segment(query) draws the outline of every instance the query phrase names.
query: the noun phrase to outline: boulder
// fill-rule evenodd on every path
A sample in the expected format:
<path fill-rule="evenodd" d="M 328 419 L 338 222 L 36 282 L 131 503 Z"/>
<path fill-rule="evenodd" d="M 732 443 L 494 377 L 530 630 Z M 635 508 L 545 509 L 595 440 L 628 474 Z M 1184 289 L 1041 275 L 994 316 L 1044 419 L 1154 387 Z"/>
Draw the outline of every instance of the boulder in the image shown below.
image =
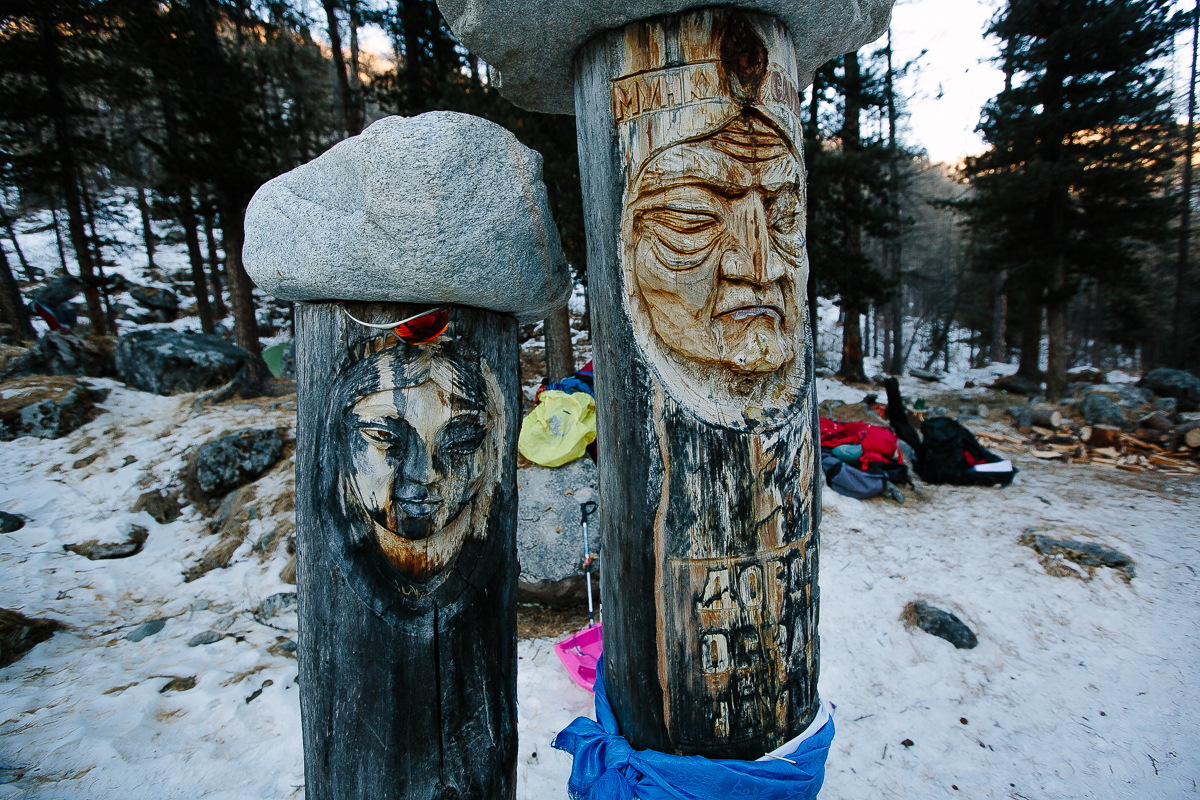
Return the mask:
<path fill-rule="evenodd" d="M 255 194 L 246 213 L 243 258 L 250 277 L 265 293 L 291 301 L 330 300 L 463 304 L 539 320 L 565 304 L 571 292 L 571 280 L 542 180 L 542 158 L 501 126 L 470 115 L 439 111 L 408 118 L 384 117 L 357 136 L 342 141 L 316 159 L 266 183 Z"/>
<path fill-rule="evenodd" d="M 1122 384 L 1088 385 L 1081 387 L 1077 393 L 1078 397 L 1082 399 L 1090 395 L 1098 394 L 1106 396 L 1116 404 L 1124 408 L 1135 409 L 1151 402 L 1153 396 L 1150 390 L 1126 383 Z"/>
<path fill-rule="evenodd" d="M 192 392 L 224 385 L 235 377 L 249 356 L 246 351 L 213 334 L 197 334 L 167 330 L 144 330 L 132 332 L 118 338 L 115 350 L 115 369 L 120 379 L 133 388 L 166 396 L 178 392 Z"/>
<path fill-rule="evenodd" d="M 558 606 L 579 604 L 587 599 L 582 569 L 584 556 L 580 504 L 597 498 L 598 470 L 590 459 L 585 457 L 556 468 L 548 468 L 534 465 L 518 470 L 518 503 L 517 544 L 520 569 L 518 596 L 520 600 Z M 593 514 L 589 527 L 591 549 L 595 553 L 599 548 L 599 529 Z M 598 583 L 593 569 L 593 596 L 598 599 Z"/>
<path fill-rule="evenodd" d="M 0 373 L 0 382 L 33 375 L 65 375 L 99 377 L 113 374 L 111 360 L 104 347 L 65 331 L 52 331 L 42 336 L 25 352 L 9 359 Z"/>
<path fill-rule="evenodd" d="M 1042 393 L 1042 382 L 1017 375 L 1002 376 L 992 383 L 991 389 L 1029 396 L 1036 396 Z"/>
<path fill-rule="evenodd" d="M 578 0 L 439 0 L 438 5 L 455 36 L 469 51 L 494 67 L 493 78 L 506 98 L 526 110 L 562 114 L 575 114 L 574 55 L 584 44 L 597 35 L 638 20 L 711 6 L 711 0 L 611 0 L 601 3 Z M 728 0 L 723 5 L 774 16 L 788 29 L 795 46 L 800 90 L 808 85 L 817 66 L 876 39 L 887 30 L 893 0 Z"/>
<path fill-rule="evenodd" d="M 28 293 L 29 298 L 51 309 L 56 307 L 73 299 L 83 291 L 83 284 L 81 280 L 73 276 L 67 275 L 54 278 L 38 288 Z"/>
<path fill-rule="evenodd" d="M 1160 368 L 1149 371 L 1139 382 L 1138 386 L 1150 390 L 1156 395 L 1175 398 L 1179 401 L 1178 411 L 1193 411 L 1200 407 L 1200 378 L 1184 370 Z"/>
<path fill-rule="evenodd" d="M 196 456 L 197 482 L 202 492 L 209 497 L 216 497 L 227 493 L 262 476 L 279 461 L 283 453 L 283 437 L 277 429 L 245 429 L 208 442 L 199 449 Z"/>
<path fill-rule="evenodd" d="M 0 511 L 0 533 L 12 533 L 24 527 L 25 523 L 24 519 L 8 512 Z"/>
<path fill-rule="evenodd" d="M 102 543 L 97 540 L 91 540 L 77 544 L 64 545 L 63 550 L 84 556 L 90 560 L 103 560 L 127 558 L 140 553 L 148 536 L 148 530 L 142 526 L 131 525 L 125 540 L 121 542 L 111 543 Z"/>
<path fill-rule="evenodd" d="M 171 322 L 177 317 L 179 303 L 177 295 L 169 289 L 149 286 L 136 286 L 130 289 L 130 296 L 140 306 L 150 312 L 149 316 L 155 321 L 162 322 Z"/>
<path fill-rule="evenodd" d="M 12 610 L 0 608 L 0 668 L 7 667 L 18 660 L 39 643 L 48 640 L 55 632 L 63 627 L 59 620 L 40 618 L 31 618 Z"/>
<path fill-rule="evenodd" d="M 167 524 L 176 520 L 181 516 L 181 506 L 176 498 L 160 491 L 147 491 L 140 495 L 132 509 L 134 513 L 145 510 L 158 524 Z"/>
<path fill-rule="evenodd" d="M 126 635 L 126 639 L 132 642 L 137 642 L 142 640 L 159 632 L 165 627 L 166 619 L 162 618 L 149 620 Z"/>
<path fill-rule="evenodd" d="M 103 399 L 107 392 L 103 390 L 95 390 L 72 377 L 63 376 L 49 377 L 33 376 L 0 384 L 0 442 L 27 436 L 54 439 L 60 438 L 90 421 L 97 413 L 94 403 Z"/>
<path fill-rule="evenodd" d="M 907 628 L 917 627 L 930 634 L 944 639 L 952 644 L 958 649 L 972 649 L 978 645 L 977 637 L 956 615 L 936 607 L 922 599 L 907 604 L 903 610 L 901 618 Z"/>
<path fill-rule="evenodd" d="M 1173 418 L 1180 411 L 1178 398 L 1173 397 L 1160 397 L 1150 405 L 1156 411 L 1160 412 L 1168 418 Z"/>
<path fill-rule="evenodd" d="M 1084 395 L 1082 399 L 1076 402 L 1075 407 L 1089 425 L 1101 425 L 1122 428 L 1129 428 L 1129 423 L 1122 408 L 1107 394 L 1096 392 Z"/>

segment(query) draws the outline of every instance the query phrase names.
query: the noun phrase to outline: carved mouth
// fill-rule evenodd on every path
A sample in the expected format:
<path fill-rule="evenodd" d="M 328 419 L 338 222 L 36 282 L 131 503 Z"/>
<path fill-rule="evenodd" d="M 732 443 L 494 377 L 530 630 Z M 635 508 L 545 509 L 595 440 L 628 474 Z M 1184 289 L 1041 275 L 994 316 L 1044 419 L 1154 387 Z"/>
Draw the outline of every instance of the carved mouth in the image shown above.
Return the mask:
<path fill-rule="evenodd" d="M 739 321 L 759 316 L 771 317 L 777 321 L 781 321 L 783 316 L 782 309 L 774 305 L 748 305 L 735 308 L 717 315 L 719 317 L 728 316 L 735 320 Z"/>
<path fill-rule="evenodd" d="M 400 509 L 406 516 L 418 518 L 432 516 L 444 501 L 439 498 L 427 498 L 420 500 L 414 500 L 397 498 L 395 502 Z"/>

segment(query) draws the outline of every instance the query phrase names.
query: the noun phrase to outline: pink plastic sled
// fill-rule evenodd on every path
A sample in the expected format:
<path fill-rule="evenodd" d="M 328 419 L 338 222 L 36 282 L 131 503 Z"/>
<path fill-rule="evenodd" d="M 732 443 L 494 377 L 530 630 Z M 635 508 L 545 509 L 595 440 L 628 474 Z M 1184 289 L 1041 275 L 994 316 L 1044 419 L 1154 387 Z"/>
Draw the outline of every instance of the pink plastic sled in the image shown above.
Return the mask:
<path fill-rule="evenodd" d="M 573 680 L 579 685 L 592 693 L 596 678 L 596 664 L 602 652 L 602 625 L 591 625 L 554 645 L 556 653 Z"/>

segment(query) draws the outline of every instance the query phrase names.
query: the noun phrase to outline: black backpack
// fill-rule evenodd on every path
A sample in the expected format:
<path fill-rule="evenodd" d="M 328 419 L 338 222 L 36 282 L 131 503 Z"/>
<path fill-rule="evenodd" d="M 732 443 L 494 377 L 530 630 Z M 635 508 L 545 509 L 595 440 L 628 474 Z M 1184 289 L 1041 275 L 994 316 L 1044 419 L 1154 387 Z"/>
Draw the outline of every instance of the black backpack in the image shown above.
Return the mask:
<path fill-rule="evenodd" d="M 969 453 L 976 462 L 999 462 L 1003 459 L 981 446 L 972 433 L 957 421 L 949 417 L 940 416 L 927 419 L 922 423 L 923 449 L 916 470 L 922 479 L 933 484 L 1009 486 L 1018 471 L 1015 466 L 1011 472 L 998 473 L 978 472 L 973 471 L 964 453 Z"/>

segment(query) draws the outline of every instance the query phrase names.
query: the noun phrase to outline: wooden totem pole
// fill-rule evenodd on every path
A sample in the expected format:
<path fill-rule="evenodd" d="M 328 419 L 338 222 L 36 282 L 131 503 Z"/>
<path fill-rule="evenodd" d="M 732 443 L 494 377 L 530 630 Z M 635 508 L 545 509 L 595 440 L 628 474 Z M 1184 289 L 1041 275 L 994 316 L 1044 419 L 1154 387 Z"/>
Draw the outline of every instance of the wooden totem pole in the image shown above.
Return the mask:
<path fill-rule="evenodd" d="M 891 0 L 745 3 L 778 16 L 727 8 L 685 11 L 656 2 L 593 9 L 560 2 L 557 17 L 525 30 L 508 15 L 516 2 L 441 0 L 442 9 L 464 44 L 501 71 L 501 89 L 519 104 L 545 111 L 565 101 L 561 71 L 532 68 L 566 51 L 571 70 L 585 205 L 597 393 L 606 687 L 622 733 L 636 749 L 754 760 L 794 739 L 823 712 L 817 690 L 819 662 L 817 569 L 820 477 L 812 346 L 806 299 L 805 180 L 799 95 L 816 65 L 878 36 L 886 27 Z"/>
<path fill-rule="evenodd" d="M 516 442 L 519 424 L 517 320 L 506 311 L 537 316 L 565 302 L 570 285 L 540 179 L 540 158 L 497 125 L 460 114 L 429 114 L 410 119 L 386 118 L 312 162 L 263 186 L 247 213 L 246 262 L 260 288 L 296 303 L 296 353 L 298 394 L 296 512 L 300 685 L 307 796 L 316 800 L 441 800 L 513 798 L 516 778 L 515 604 Z"/>

